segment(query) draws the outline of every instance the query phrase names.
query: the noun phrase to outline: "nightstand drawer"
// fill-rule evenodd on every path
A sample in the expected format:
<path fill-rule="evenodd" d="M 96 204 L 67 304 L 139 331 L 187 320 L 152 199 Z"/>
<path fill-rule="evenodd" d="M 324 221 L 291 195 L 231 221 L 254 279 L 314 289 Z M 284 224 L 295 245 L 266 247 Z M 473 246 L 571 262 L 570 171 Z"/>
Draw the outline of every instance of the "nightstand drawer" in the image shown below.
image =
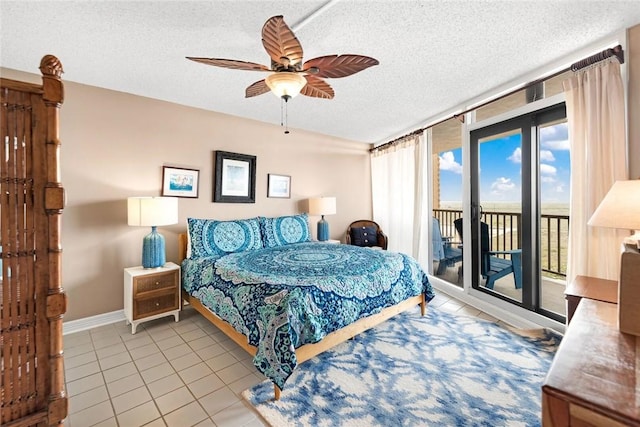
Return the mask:
<path fill-rule="evenodd" d="M 138 320 L 138 319 L 173 310 L 179 309 L 179 300 L 175 291 L 172 290 L 164 295 L 159 295 L 149 298 L 134 298 L 133 316 L 133 320 Z"/>
<path fill-rule="evenodd" d="M 159 290 L 162 289 L 174 289 L 178 280 L 178 270 L 142 276 L 134 277 L 133 290 L 134 298 L 138 295 L 146 292 Z"/>

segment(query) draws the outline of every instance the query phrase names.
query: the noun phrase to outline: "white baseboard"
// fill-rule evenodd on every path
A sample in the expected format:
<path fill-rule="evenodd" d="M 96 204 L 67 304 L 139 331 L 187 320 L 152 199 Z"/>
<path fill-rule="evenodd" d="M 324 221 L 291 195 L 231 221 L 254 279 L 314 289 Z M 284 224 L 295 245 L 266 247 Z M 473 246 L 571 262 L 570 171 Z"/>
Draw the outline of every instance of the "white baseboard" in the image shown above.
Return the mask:
<path fill-rule="evenodd" d="M 120 310 L 111 312 L 66 322 L 63 322 L 63 335 L 65 335 L 90 329 L 126 320 L 124 310 Z"/>

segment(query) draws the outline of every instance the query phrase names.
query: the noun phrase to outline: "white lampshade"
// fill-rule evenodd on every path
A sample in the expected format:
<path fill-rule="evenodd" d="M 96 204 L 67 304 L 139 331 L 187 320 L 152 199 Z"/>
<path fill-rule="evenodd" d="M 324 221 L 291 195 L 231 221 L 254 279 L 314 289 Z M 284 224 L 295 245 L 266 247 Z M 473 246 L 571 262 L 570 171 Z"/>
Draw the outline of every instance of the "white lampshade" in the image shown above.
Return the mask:
<path fill-rule="evenodd" d="M 275 72 L 264 79 L 267 85 L 276 96 L 281 97 L 285 96 L 292 97 L 298 95 L 307 82 L 302 74 L 291 72 Z"/>
<path fill-rule="evenodd" d="M 616 181 L 588 221 L 589 225 L 593 226 L 632 230 L 640 230 L 640 180 L 631 180 L 627 181 Z M 640 237 L 637 232 L 636 237 Z M 636 240 L 635 236 L 632 240 Z"/>
<path fill-rule="evenodd" d="M 158 226 L 169 225 L 178 223 L 178 199 L 174 197 L 128 197 L 128 225 L 133 226 Z"/>
<path fill-rule="evenodd" d="M 309 198 L 309 214 L 314 215 L 331 215 L 336 214 L 336 197 L 320 197 L 318 198 Z"/>

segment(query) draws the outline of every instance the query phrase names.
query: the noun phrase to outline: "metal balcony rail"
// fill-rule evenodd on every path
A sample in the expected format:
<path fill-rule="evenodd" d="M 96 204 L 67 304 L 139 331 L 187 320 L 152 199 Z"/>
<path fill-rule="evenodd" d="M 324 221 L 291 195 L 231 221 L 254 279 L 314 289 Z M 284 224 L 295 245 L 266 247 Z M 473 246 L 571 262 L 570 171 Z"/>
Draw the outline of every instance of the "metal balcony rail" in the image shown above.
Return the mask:
<path fill-rule="evenodd" d="M 540 219 L 541 269 L 547 276 L 561 278 L 566 277 L 569 215 L 542 214 Z M 489 225 L 491 236 L 491 249 L 498 251 L 515 249 L 521 247 L 521 214 L 512 212 L 486 211 L 482 213 L 481 220 Z M 439 220 L 442 236 L 447 237 L 452 241 L 460 241 L 454 226 L 454 220 L 462 217 L 462 211 L 450 209 L 433 209 L 433 215 Z"/>

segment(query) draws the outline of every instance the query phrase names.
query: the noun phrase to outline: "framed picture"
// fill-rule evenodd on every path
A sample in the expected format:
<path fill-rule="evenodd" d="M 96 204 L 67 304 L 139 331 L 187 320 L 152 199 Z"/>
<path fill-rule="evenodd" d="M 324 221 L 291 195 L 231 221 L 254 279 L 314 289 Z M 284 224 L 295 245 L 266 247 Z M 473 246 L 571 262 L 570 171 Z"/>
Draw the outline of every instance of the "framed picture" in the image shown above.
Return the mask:
<path fill-rule="evenodd" d="M 199 170 L 163 166 L 162 189 L 161 196 L 168 196 L 192 198 L 198 198 L 199 180 Z"/>
<path fill-rule="evenodd" d="M 214 193 L 213 202 L 239 203 L 255 203 L 256 160 L 256 156 L 220 151 L 215 151 L 215 170 Z"/>
<path fill-rule="evenodd" d="M 267 197 L 274 198 L 290 198 L 290 191 L 291 177 L 287 175 L 268 174 L 268 182 Z"/>

